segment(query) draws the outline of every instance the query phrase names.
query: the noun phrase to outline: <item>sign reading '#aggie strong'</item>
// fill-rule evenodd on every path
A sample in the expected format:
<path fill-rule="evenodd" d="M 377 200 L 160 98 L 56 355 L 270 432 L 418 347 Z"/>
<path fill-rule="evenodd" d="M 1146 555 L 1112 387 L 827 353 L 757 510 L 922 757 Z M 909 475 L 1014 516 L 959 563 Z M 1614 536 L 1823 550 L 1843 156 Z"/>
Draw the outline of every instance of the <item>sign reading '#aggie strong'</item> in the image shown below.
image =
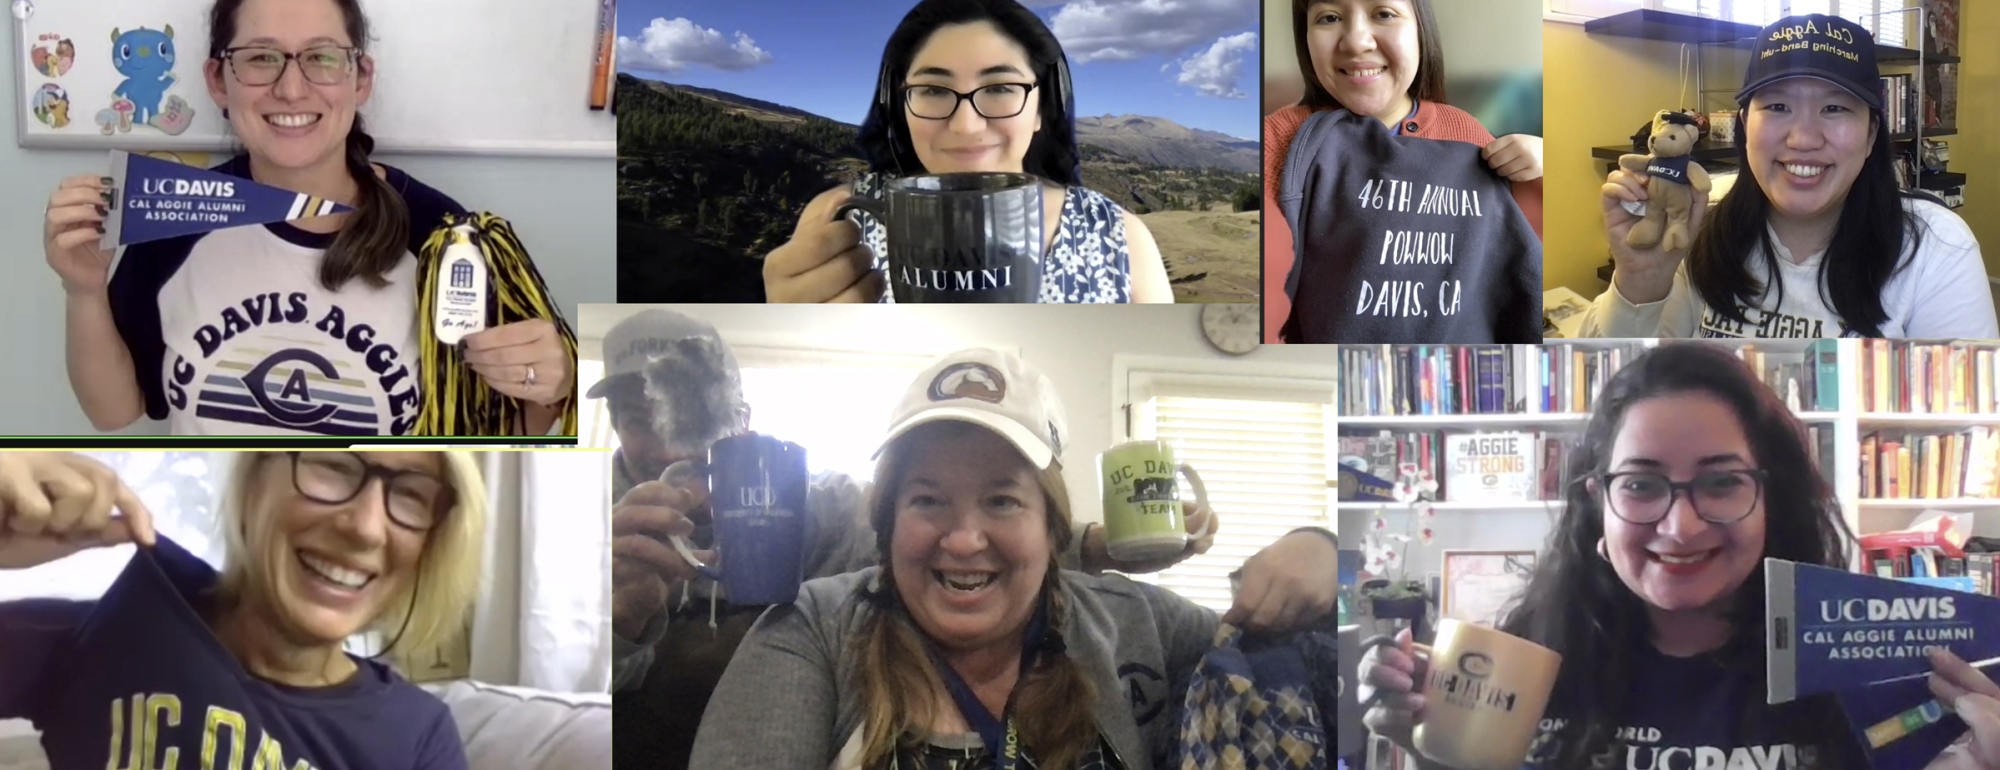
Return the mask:
<path fill-rule="evenodd" d="M 119 151 L 112 151 L 112 197 L 101 247 L 108 250 L 119 246 L 234 227 L 294 220 L 353 211 L 347 205 L 180 163 Z"/>

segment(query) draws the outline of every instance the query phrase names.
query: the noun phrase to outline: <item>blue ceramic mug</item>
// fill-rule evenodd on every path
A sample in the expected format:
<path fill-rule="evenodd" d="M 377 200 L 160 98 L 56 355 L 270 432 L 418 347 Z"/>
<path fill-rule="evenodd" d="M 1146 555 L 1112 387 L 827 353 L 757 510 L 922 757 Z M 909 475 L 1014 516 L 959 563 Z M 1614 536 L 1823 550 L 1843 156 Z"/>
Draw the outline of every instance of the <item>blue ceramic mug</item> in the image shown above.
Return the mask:
<path fill-rule="evenodd" d="M 815 523 L 806 509 L 808 474 L 804 447 L 765 435 L 747 434 L 718 440 L 710 449 L 707 473 L 710 492 L 710 506 L 718 566 L 700 563 L 682 538 L 674 538 L 675 549 L 704 576 L 719 583 L 729 604 L 743 606 L 793 603 L 804 577 L 805 562 Z"/>

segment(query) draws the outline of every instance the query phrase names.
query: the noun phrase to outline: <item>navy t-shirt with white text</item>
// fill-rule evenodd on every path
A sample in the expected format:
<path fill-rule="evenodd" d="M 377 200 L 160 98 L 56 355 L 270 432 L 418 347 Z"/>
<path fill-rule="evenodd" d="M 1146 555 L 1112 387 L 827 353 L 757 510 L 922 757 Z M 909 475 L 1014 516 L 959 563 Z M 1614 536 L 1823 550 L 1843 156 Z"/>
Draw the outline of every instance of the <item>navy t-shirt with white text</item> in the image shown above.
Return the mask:
<path fill-rule="evenodd" d="M 467 764 L 454 720 L 445 704 L 375 661 L 352 657 L 360 669 L 344 683 L 319 689 L 284 686 L 253 677 L 213 634 L 203 618 L 219 576 L 208 564 L 163 537 L 154 549 L 141 548 L 98 602 L 37 599 L 0 603 L 0 719 L 26 717 L 36 726 L 52 770 L 102 770 L 108 768 L 178 768 L 246 770 L 464 770 Z"/>
<path fill-rule="evenodd" d="M 1830 725 L 1821 745 L 1798 745 L 1782 737 L 1781 729 L 1763 703 L 1762 672 L 1729 667 L 1714 656 L 1674 657 L 1660 652 L 1650 644 L 1643 644 L 1636 657 L 1623 715 L 1617 720 L 1608 763 L 1600 757 L 1593 766 L 1613 770 L 1823 770 L 1838 768 L 1866 770 L 1867 766 L 1841 725 Z M 1582 716 L 1563 704 L 1551 702 L 1525 767 L 1540 770 L 1571 770 L 1556 763 L 1562 748 L 1557 732 L 1569 721 Z"/>

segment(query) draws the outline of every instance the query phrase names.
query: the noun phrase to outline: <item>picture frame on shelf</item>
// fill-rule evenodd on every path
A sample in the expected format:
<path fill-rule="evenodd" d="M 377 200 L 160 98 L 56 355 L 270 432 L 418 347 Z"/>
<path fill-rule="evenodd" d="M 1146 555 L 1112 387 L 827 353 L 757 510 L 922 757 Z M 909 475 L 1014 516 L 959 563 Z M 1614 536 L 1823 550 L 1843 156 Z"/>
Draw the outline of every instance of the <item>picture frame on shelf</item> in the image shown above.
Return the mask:
<path fill-rule="evenodd" d="M 1442 555 L 1440 618 L 1448 618 L 1489 626 L 1497 626 L 1525 588 L 1537 562 L 1537 552 L 1527 550 L 1475 550 L 1445 549 Z"/>

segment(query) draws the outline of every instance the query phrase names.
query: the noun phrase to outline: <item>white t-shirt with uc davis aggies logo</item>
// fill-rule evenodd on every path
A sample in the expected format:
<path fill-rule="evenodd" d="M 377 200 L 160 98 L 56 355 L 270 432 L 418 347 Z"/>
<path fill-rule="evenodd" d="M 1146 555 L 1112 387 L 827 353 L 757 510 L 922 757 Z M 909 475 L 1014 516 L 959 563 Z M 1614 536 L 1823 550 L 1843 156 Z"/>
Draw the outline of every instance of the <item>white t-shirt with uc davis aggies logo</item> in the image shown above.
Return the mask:
<path fill-rule="evenodd" d="M 415 254 L 445 213 L 464 213 L 456 202 L 391 167 L 387 177 L 411 210 L 408 257 L 384 276 L 388 285 L 378 288 L 357 277 L 331 293 L 318 282 L 320 263 L 334 235 L 307 232 L 283 223 L 229 229 L 129 246 L 121 254 L 109 286 L 114 320 L 131 353 L 150 417 L 167 420 L 175 435 L 405 435 L 414 422 L 420 403 Z M 217 170 L 247 177 L 247 162 L 238 157 Z"/>

